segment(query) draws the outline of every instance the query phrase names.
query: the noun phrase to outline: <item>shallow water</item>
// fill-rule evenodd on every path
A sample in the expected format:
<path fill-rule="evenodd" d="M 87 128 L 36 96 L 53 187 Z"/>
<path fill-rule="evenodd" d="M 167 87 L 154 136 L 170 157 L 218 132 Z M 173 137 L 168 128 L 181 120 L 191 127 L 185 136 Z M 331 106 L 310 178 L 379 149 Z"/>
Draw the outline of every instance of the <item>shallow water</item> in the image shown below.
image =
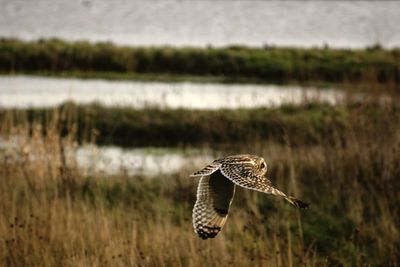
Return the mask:
<path fill-rule="evenodd" d="M 9 36 L 30 39 L 57 37 L 71 40 L 84 39 L 92 41 L 110 41 L 121 44 L 138 45 L 159 45 L 222 46 L 232 44 L 242 44 L 254 46 L 269 44 L 292 46 L 321 46 L 325 44 L 338 47 L 363 47 L 380 42 L 384 46 L 400 46 L 400 1 L 243 1 L 239 0 L 229 1 L 215 1 L 211 0 L 193 1 L 160 0 L 144 1 L 118 0 L 113 1 L 99 0 L 66 1 L 62 0 L 34 0 L 28 1 L 0 0 L 0 36 Z"/>
<path fill-rule="evenodd" d="M 107 106 L 127 106 L 137 108 L 153 107 L 168 108 L 181 108 L 204 109 L 269 107 L 277 106 L 287 103 L 299 104 L 305 101 L 314 100 L 335 104 L 343 98 L 343 92 L 331 89 L 304 88 L 293 86 L 229 84 L 214 84 L 192 83 L 188 82 L 180 83 L 145 82 L 127 81 L 111 81 L 96 79 L 87 80 L 22 76 L 0 76 L 0 107 L 15 107 L 19 108 L 32 107 L 49 107 L 61 104 L 66 101 L 71 101 L 83 104 L 97 102 Z"/>
<path fill-rule="evenodd" d="M 111 174 L 126 173 L 130 175 L 138 175 L 153 176 L 178 172 L 183 170 L 187 170 L 188 174 L 209 163 L 213 160 L 209 152 L 189 149 L 142 148 L 130 149 L 125 149 L 118 147 L 110 147 L 85 146 L 77 149 L 76 154 L 76 161 L 79 168 L 87 174 L 99 173 L 106 174 Z"/>
<path fill-rule="evenodd" d="M 153 177 L 159 175 L 174 173 L 182 171 L 187 171 L 188 175 L 207 164 L 213 161 L 212 152 L 206 149 L 184 148 L 125 148 L 114 146 L 83 145 L 78 147 L 65 147 L 65 154 L 67 166 L 72 167 L 76 167 L 85 175 L 92 175 L 96 174 L 113 175 L 124 173 L 130 175 L 141 175 Z M 43 149 L 45 145 L 41 143 L 43 141 L 36 142 L 16 135 L 14 136 L 5 138 L 0 135 L 0 160 L 5 162 L 10 161 L 14 161 L 27 160 L 34 163 L 41 164 L 50 161 L 49 157 L 59 157 L 50 151 L 45 152 L 39 148 Z"/>

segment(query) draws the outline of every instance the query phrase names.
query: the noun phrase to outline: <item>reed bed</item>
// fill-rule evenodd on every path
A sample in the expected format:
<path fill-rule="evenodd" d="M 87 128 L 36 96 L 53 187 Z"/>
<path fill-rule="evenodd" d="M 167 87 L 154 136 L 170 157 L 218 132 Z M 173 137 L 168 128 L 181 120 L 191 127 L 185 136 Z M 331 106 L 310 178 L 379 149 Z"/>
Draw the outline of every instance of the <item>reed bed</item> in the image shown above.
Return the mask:
<path fill-rule="evenodd" d="M 138 109 L 127 107 L 107 107 L 100 104 L 78 105 L 70 102 L 53 108 L 0 109 L 0 119 L 8 124 L 18 125 L 27 129 L 32 133 L 32 125 L 40 126 L 43 133 L 53 126 L 54 114 L 58 114 L 57 128 L 63 137 L 72 132 L 79 143 L 94 142 L 101 145 L 117 145 L 127 147 L 157 147 L 212 146 L 217 147 L 238 144 L 271 141 L 284 144 L 289 137 L 292 145 L 318 145 L 324 139 L 340 138 L 344 140 L 348 138 L 346 130 L 351 123 L 353 131 L 362 133 L 366 131 L 372 135 L 376 134 L 375 129 L 364 125 L 369 120 L 381 124 L 397 123 L 400 111 L 398 94 L 384 94 L 377 92 L 364 97 L 364 101 L 356 100 L 343 101 L 334 106 L 322 103 L 308 101 L 299 105 L 286 105 L 276 108 L 233 109 L 210 110 L 168 109 L 153 107 Z M 391 104 L 390 112 L 384 107 Z M 331 136 L 333 131 L 338 136 Z"/>
<path fill-rule="evenodd" d="M 0 265 L 7 266 L 274 266 L 399 266 L 400 258 L 400 194 L 400 118 L 396 101 L 383 104 L 369 103 L 346 109 L 346 120 L 325 131 L 308 130 L 316 135 L 313 143 L 302 142 L 291 132 L 283 130 L 281 142 L 271 138 L 257 139 L 246 143 L 234 142 L 218 152 L 220 156 L 235 153 L 251 153 L 263 155 L 269 164 L 268 176 L 279 188 L 311 203 L 310 210 L 298 211 L 280 199 L 238 188 L 226 227 L 217 238 L 206 241 L 199 239 L 193 232 L 191 224 L 191 210 L 194 204 L 197 181 L 188 177 L 191 170 L 186 169 L 174 174 L 160 177 L 130 176 L 122 173 L 111 177 L 100 175 L 83 176 L 73 158 L 73 152 L 77 145 L 77 122 L 71 119 L 66 127 L 63 123 L 70 113 L 56 109 L 31 121 L 22 110 L 18 115 L 7 113 L 1 117 L 0 135 L 3 140 L 11 140 L 14 145 L 0 147 Z M 101 135 L 92 128 L 88 117 L 86 142 L 94 142 Z M 330 120 L 329 113 L 321 113 L 322 117 Z M 298 135 L 305 134 L 300 129 Z M 312 118 L 314 113 L 307 113 Z"/>

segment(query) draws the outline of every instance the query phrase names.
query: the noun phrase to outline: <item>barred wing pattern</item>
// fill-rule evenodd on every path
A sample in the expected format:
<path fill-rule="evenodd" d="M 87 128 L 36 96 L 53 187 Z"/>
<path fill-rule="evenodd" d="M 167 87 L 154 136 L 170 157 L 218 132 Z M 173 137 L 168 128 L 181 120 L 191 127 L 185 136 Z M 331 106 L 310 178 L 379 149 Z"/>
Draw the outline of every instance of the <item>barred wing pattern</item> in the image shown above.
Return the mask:
<path fill-rule="evenodd" d="M 249 189 L 259 191 L 265 193 L 283 197 L 290 203 L 298 208 L 305 209 L 309 207 L 309 204 L 291 196 L 287 196 L 286 194 L 279 190 L 273 187 L 270 181 L 266 177 L 262 175 L 257 173 L 257 167 L 250 162 L 243 162 L 239 163 L 222 163 L 220 166 L 221 173 L 227 178 L 237 185 Z"/>
<path fill-rule="evenodd" d="M 196 177 L 201 176 L 210 175 L 217 170 L 218 170 L 219 166 L 219 164 L 216 159 L 212 164 L 208 165 L 199 171 L 196 172 L 190 175 L 190 177 Z"/>
<path fill-rule="evenodd" d="M 193 225 L 196 233 L 203 239 L 212 238 L 216 236 L 225 224 L 228 214 L 229 208 L 233 198 L 235 190 L 235 186 L 232 182 L 222 175 L 220 171 L 215 171 L 210 175 L 204 176 L 200 179 L 197 191 L 197 199 L 193 211 Z"/>
<path fill-rule="evenodd" d="M 220 166 L 221 173 L 227 178 L 236 184 L 247 189 L 259 191 L 264 193 L 278 195 L 282 196 L 286 196 L 284 193 L 274 188 L 269 180 L 264 176 L 258 174 L 255 170 L 255 166 L 250 162 L 242 162 L 238 163 L 222 163 Z"/>

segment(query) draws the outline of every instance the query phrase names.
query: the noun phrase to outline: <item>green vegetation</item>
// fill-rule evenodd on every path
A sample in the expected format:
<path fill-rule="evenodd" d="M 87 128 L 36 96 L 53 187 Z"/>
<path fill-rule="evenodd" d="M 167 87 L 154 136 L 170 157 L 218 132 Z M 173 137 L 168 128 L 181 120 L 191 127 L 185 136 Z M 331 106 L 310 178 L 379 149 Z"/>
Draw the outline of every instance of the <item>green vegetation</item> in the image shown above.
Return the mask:
<path fill-rule="evenodd" d="M 208 79 L 213 81 L 232 82 L 263 82 L 286 83 L 332 82 L 339 83 L 350 81 L 357 82 L 372 78 L 382 83 L 391 82 L 399 85 L 400 77 L 400 49 L 384 50 L 378 46 L 360 50 L 317 48 L 310 49 L 296 48 L 277 48 L 273 47 L 253 48 L 234 46 L 223 48 L 200 48 L 142 47 L 121 47 L 108 43 L 68 42 L 56 39 L 27 42 L 14 39 L 0 39 L 0 73 L 23 73 L 85 77 L 94 77 L 136 79 L 161 79 L 170 80 L 192 79 L 197 80 Z"/>
<path fill-rule="evenodd" d="M 153 108 L 141 109 L 118 107 L 106 107 L 95 104 L 84 106 L 68 103 L 59 107 L 46 109 L 8 110 L 0 110 L 0 119 L 13 123 L 22 124 L 29 123 L 29 125 L 40 123 L 44 132 L 54 120 L 60 118 L 58 122 L 63 134 L 75 131 L 79 140 L 90 140 L 100 144 L 113 144 L 127 147 L 164 146 L 171 147 L 175 146 L 226 145 L 240 143 L 271 141 L 285 144 L 289 138 L 294 145 L 309 144 L 317 144 L 321 139 L 330 140 L 333 132 L 345 142 L 349 133 L 348 129 L 366 134 L 376 135 L 375 131 L 364 127 L 365 121 L 373 121 L 382 126 L 399 121 L 400 110 L 395 106 L 391 112 L 375 107 L 379 104 L 355 104 L 347 106 L 331 106 L 315 103 L 311 103 L 300 106 L 285 106 L 278 108 L 269 108 L 226 110 L 200 110 L 178 109 L 174 110 Z"/>
<path fill-rule="evenodd" d="M 217 238 L 205 242 L 192 233 L 191 212 L 194 202 L 197 179 L 189 179 L 188 174 L 194 170 L 185 169 L 175 174 L 158 177 L 128 176 L 124 174 L 106 178 L 100 174 L 83 175 L 69 152 L 75 148 L 78 121 L 72 114 L 57 109 L 37 115 L 36 120 L 30 122 L 24 110 L 0 116 L 0 136 L 5 139 L 17 137 L 18 141 L 15 146 L 0 148 L 0 265 L 7 266 L 255 266 L 398 266 L 400 259 L 400 166 L 400 121 L 399 110 L 394 100 L 390 105 L 368 104 L 337 108 L 319 106 L 287 107 L 276 110 L 264 110 L 221 112 L 201 111 L 134 111 L 140 114 L 136 119 L 147 116 L 153 121 L 167 122 L 173 112 L 176 126 L 185 121 L 209 114 L 214 121 L 207 128 L 219 127 L 228 138 L 230 131 L 242 123 L 241 115 L 247 118 L 261 117 L 252 123 L 262 123 L 262 118 L 268 121 L 273 114 L 283 122 L 273 127 L 286 129 L 284 143 L 275 138 L 238 142 L 219 153 L 251 153 L 263 155 L 269 163 L 268 177 L 281 189 L 311 203 L 310 210 L 299 211 L 278 198 L 238 188 L 226 226 Z M 129 119 L 128 115 L 107 111 L 116 123 Z M 138 123 L 144 128 L 151 126 L 150 121 L 142 118 Z M 96 108 L 81 112 L 86 115 L 88 124 L 96 120 L 87 113 Z M 101 137 L 104 133 L 100 130 L 87 138 Z M 310 134 L 314 141 L 310 144 L 304 136 Z M 210 143 L 204 139 L 211 147 L 216 139 L 210 135 Z M 298 125 L 295 131 L 289 127 L 289 122 Z M 71 124 L 67 128 L 59 127 L 67 121 Z M 201 128 L 210 123 L 197 121 Z M 323 130 L 326 124 L 330 125 L 329 130 Z M 241 135 L 245 129 L 238 128 Z M 71 110 L 82 108 L 71 106 Z"/>

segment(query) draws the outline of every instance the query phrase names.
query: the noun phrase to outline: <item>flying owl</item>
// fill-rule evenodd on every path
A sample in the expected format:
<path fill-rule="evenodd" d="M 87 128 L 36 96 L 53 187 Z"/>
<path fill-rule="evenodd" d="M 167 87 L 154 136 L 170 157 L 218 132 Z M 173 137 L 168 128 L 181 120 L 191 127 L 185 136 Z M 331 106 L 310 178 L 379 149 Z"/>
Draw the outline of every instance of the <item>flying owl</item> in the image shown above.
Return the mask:
<path fill-rule="evenodd" d="M 214 238 L 221 230 L 227 219 L 229 208 L 233 199 L 236 185 L 268 194 L 280 196 L 284 198 L 293 205 L 299 208 L 307 208 L 309 204 L 290 196 L 273 187 L 270 181 L 264 176 L 267 171 L 267 164 L 263 158 L 255 155 L 235 155 L 215 160 L 211 164 L 196 172 L 190 175 L 192 177 L 201 177 L 197 190 L 197 199 L 193 209 L 193 222 L 194 230 L 198 235 L 202 239 Z"/>

